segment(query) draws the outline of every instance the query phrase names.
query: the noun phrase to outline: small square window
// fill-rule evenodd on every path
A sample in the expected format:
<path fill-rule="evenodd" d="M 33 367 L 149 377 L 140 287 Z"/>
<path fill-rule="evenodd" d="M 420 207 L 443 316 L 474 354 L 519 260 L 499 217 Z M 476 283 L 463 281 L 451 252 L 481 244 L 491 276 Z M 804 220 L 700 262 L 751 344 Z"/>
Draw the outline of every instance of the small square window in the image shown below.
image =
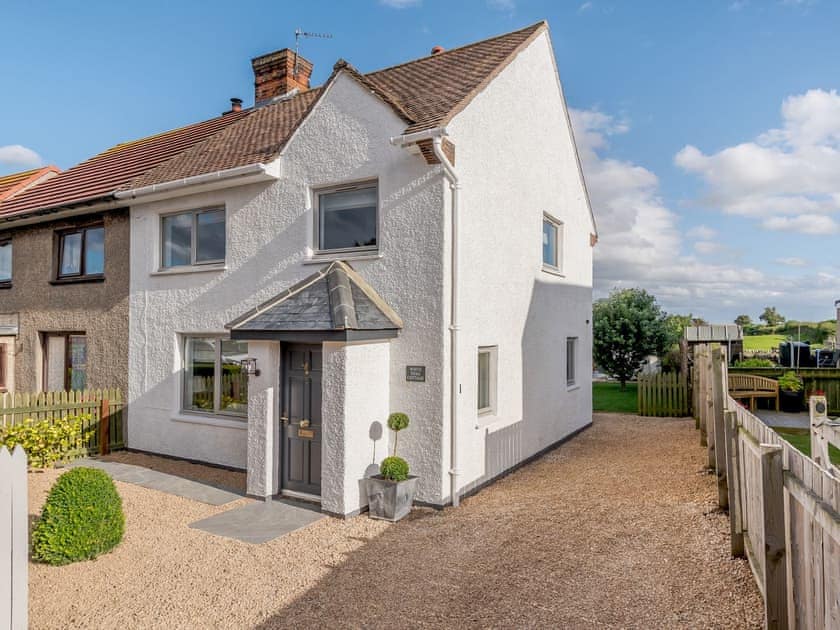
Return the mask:
<path fill-rule="evenodd" d="M 367 184 L 337 190 L 321 191 L 316 194 L 317 200 L 316 244 L 319 251 L 335 251 L 369 249 L 375 249 L 378 244 L 378 189 L 376 185 Z"/>
<path fill-rule="evenodd" d="M 248 357 L 248 346 L 246 342 L 215 337 L 186 337 L 184 348 L 183 393 L 183 410 L 247 417 L 248 389 L 248 375 L 243 366 L 243 360 Z"/>
<path fill-rule="evenodd" d="M 574 386 L 576 383 L 577 341 L 577 337 L 568 337 L 566 340 L 566 372 L 567 386 Z"/>
<path fill-rule="evenodd" d="M 0 286 L 11 283 L 12 279 L 12 254 L 13 248 L 11 239 L 4 241 L 0 241 Z"/>
<path fill-rule="evenodd" d="M 207 210 L 197 210 L 164 216 L 161 220 L 161 266 L 166 269 L 176 267 L 220 263 L 224 263 L 226 252 L 226 221 L 224 209 L 211 209 Z"/>
<path fill-rule="evenodd" d="M 478 349 L 477 372 L 477 407 L 479 415 L 494 414 L 496 410 L 497 380 L 497 347 L 494 346 L 490 347 L 481 347 Z"/>
<path fill-rule="evenodd" d="M 563 224 L 548 215 L 544 215 L 543 220 L 543 264 L 555 270 L 562 270 L 562 248 Z"/>
<path fill-rule="evenodd" d="M 58 264 L 57 279 L 72 279 L 99 278 L 104 274 L 105 252 L 105 242 L 104 227 L 100 225 L 83 228 L 76 230 L 58 232 Z"/>

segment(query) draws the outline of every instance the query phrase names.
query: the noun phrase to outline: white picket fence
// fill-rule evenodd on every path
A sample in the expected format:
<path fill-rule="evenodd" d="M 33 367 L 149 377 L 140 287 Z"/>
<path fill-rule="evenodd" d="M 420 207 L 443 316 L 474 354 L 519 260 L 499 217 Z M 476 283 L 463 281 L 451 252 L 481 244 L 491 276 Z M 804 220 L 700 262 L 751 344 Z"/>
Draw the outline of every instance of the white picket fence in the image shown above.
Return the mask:
<path fill-rule="evenodd" d="M 18 445 L 11 454 L 5 447 L 0 447 L 0 630 L 22 630 L 27 628 L 28 598 L 28 510 L 27 487 L 27 462 L 25 451 Z"/>

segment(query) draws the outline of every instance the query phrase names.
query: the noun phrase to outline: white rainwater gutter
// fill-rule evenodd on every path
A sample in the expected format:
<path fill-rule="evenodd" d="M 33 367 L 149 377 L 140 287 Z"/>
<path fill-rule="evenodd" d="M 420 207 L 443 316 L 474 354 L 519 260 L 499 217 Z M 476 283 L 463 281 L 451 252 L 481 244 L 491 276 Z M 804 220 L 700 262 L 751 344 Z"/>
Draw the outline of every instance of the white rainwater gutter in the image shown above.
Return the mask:
<path fill-rule="evenodd" d="M 423 140 L 431 140 L 433 151 L 443 168 L 444 174 L 450 185 L 451 195 L 451 269 L 450 342 L 450 475 L 451 487 L 450 494 L 453 507 L 458 507 L 460 502 L 458 478 L 460 474 L 459 461 L 459 422 L 458 405 L 460 394 L 460 384 L 458 364 L 459 302 L 459 210 L 460 184 L 454 167 L 444 153 L 442 147 L 443 140 L 447 135 L 446 128 L 436 128 L 429 130 L 408 134 L 391 138 L 391 144 L 405 148 Z"/>

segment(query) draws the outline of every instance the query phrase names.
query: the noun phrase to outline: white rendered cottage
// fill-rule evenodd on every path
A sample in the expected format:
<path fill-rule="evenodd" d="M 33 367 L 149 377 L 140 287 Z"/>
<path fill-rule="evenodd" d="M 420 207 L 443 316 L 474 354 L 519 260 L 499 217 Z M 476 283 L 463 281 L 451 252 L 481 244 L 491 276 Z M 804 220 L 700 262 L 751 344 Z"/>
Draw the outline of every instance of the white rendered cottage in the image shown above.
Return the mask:
<path fill-rule="evenodd" d="M 400 452 L 420 478 L 417 501 L 443 506 L 591 424 L 591 325 L 592 250 L 596 234 L 545 22 L 525 29 L 365 75 L 341 61 L 323 87 L 309 89 L 310 63 L 286 50 L 254 59 L 257 106 L 230 124 L 131 181 L 115 198 L 131 207 L 130 349 L 128 443 L 131 448 L 247 469 L 248 493 L 262 498 L 280 494 L 320 500 L 323 511 L 346 516 L 365 508 L 364 480 L 391 448 L 385 421 L 391 411 L 407 412 L 412 425 L 400 435 Z"/>

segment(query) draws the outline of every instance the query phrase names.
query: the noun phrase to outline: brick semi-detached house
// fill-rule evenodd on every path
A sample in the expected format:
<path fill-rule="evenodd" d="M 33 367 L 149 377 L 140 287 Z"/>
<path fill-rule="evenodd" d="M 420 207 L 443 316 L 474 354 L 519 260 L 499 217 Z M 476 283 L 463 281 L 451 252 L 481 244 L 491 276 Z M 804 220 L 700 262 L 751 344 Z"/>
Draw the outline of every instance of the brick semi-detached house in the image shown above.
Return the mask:
<path fill-rule="evenodd" d="M 400 438 L 400 451 L 419 477 L 418 500 L 434 506 L 448 504 L 590 424 L 592 248 L 596 235 L 546 23 L 513 32 L 365 74 L 340 60 L 323 86 L 310 87 L 312 64 L 287 49 L 253 59 L 256 105 L 243 109 L 239 100 L 222 117 L 112 148 L 0 204 L 0 233 L 15 248 L 12 287 L 0 294 L 0 312 L 20 319 L 15 370 L 29 387 L 50 387 L 55 332 L 65 334 L 63 349 L 72 370 L 77 337 L 84 338 L 87 384 L 128 384 L 128 447 L 246 469 L 248 493 L 260 497 L 282 495 L 318 501 L 325 512 L 347 516 L 366 507 L 363 480 L 389 452 L 388 413 L 403 410 L 412 420 Z M 38 313 L 61 313 L 64 330 Z"/>

